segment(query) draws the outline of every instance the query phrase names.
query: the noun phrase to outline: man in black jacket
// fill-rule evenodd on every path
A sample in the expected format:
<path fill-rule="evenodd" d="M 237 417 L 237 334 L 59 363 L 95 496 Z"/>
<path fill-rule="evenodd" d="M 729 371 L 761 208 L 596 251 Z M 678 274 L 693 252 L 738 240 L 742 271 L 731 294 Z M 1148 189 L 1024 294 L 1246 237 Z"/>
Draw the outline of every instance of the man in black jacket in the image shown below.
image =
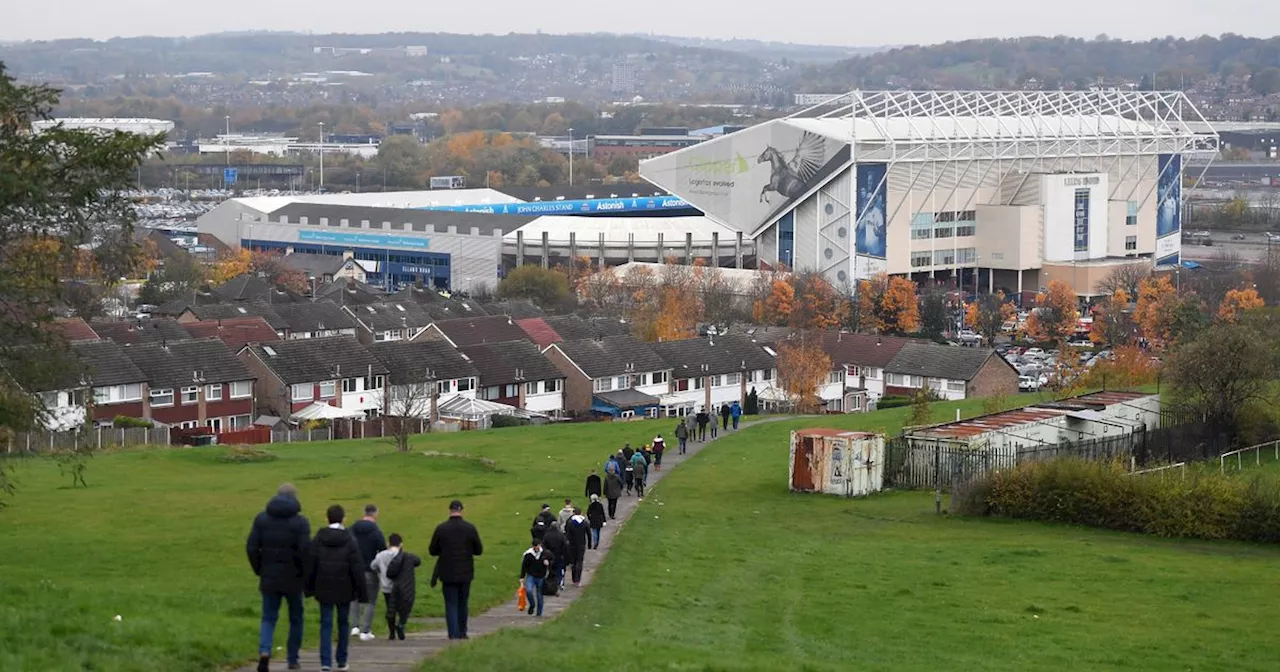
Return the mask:
<path fill-rule="evenodd" d="M 378 554 L 387 548 L 385 537 L 377 524 L 378 507 L 371 503 L 364 506 L 364 517 L 351 526 L 350 531 L 360 550 L 368 603 L 352 602 L 351 606 L 350 621 L 352 625 L 351 636 L 358 636 L 363 641 L 370 641 L 375 638 L 371 631 L 378 592 L 379 580 L 377 573 L 371 569 L 371 564 Z"/>
<path fill-rule="evenodd" d="M 462 518 L 463 506 L 460 500 L 453 500 L 449 507 L 449 518 L 435 529 L 429 547 L 429 554 L 438 558 L 437 567 L 446 609 L 446 619 L 449 639 L 467 639 L 467 625 L 470 585 L 474 577 L 474 557 L 482 554 L 483 547 L 476 527 Z"/>
<path fill-rule="evenodd" d="M 349 635 L 349 607 L 352 601 L 367 602 L 364 574 L 359 548 L 354 538 L 342 525 L 345 513 L 342 506 L 334 504 L 327 509 L 328 526 L 318 531 L 311 546 L 311 561 L 306 581 L 307 594 L 316 598 L 320 607 L 320 657 L 322 670 L 330 670 L 334 661 L 333 646 L 335 611 L 337 616 L 337 642 L 336 661 L 338 671 L 347 670 Z"/>
<path fill-rule="evenodd" d="M 564 533 L 559 529 L 558 524 L 553 523 L 546 532 L 543 538 L 543 547 L 552 553 L 555 559 L 552 566 L 553 572 L 549 579 L 554 582 L 556 590 L 563 588 L 565 568 L 570 561 L 569 554 L 569 543 Z"/>
<path fill-rule="evenodd" d="M 299 666 L 299 652 L 303 636 L 303 593 L 305 573 L 309 556 L 310 530 L 308 520 L 300 514 L 301 506 L 296 497 L 296 489 L 290 484 L 283 484 L 261 513 L 256 516 L 246 543 L 247 557 L 254 572 L 259 578 L 259 587 L 263 602 L 260 631 L 258 672 L 269 672 L 270 655 L 273 649 L 273 638 L 282 600 L 288 603 L 289 632 L 287 642 L 287 659 L 290 670 Z"/>
<path fill-rule="evenodd" d="M 597 472 L 593 469 L 586 479 L 585 490 L 585 495 L 589 501 L 592 495 L 601 496 L 603 483 Z"/>
<path fill-rule="evenodd" d="M 589 545 L 590 525 L 579 507 L 575 507 L 566 527 L 565 532 L 568 542 L 570 555 L 566 562 L 572 564 L 571 580 L 574 586 L 579 586 L 582 576 L 585 552 Z"/>

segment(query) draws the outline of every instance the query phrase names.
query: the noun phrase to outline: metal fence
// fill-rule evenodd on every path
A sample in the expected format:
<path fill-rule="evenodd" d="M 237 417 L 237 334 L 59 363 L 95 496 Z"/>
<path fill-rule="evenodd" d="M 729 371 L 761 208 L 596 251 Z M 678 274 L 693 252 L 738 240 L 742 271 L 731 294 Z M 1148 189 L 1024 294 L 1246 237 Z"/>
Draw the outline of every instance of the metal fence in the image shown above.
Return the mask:
<path fill-rule="evenodd" d="M 1280 461 L 1280 440 L 1276 440 L 1225 453 L 1219 455 L 1220 470 L 1224 475 L 1228 469 L 1241 470 L 1246 466 L 1259 466 L 1267 462 Z"/>
<path fill-rule="evenodd" d="M 170 441 L 170 430 L 166 426 L 156 428 L 94 428 L 60 432 L 42 431 L 15 433 L 11 434 L 5 443 L 5 452 L 12 455 L 23 454 L 41 454 L 87 448 L 96 450 L 154 445 L 168 445 Z"/>

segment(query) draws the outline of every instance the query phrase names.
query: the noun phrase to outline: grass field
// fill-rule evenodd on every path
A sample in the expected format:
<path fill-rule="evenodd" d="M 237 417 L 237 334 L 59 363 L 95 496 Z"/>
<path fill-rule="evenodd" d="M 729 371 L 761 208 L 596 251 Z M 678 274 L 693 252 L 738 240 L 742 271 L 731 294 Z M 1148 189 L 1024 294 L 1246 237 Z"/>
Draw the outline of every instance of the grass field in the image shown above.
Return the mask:
<path fill-rule="evenodd" d="M 787 431 L 807 421 L 771 424 L 725 439 L 664 479 L 630 523 L 587 593 L 559 619 L 534 630 L 510 631 L 466 644 L 423 664 L 423 671 L 594 670 L 605 660 L 612 670 L 1274 670 L 1280 645 L 1271 634 L 1270 606 L 1280 595 L 1280 549 L 1232 543 L 1179 542 L 1089 529 L 934 516 L 932 493 L 890 493 L 856 501 L 786 492 Z M 893 424 L 885 415 L 825 418 L 824 425 L 854 428 Z"/>

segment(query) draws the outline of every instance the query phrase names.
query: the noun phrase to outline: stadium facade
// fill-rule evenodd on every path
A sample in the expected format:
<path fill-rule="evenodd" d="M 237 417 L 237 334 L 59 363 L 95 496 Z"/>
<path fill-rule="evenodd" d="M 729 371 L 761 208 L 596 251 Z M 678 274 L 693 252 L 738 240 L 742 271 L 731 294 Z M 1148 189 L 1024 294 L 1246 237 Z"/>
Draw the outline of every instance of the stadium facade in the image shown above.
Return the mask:
<path fill-rule="evenodd" d="M 839 287 L 881 272 L 924 280 L 962 282 L 985 291 L 1031 292 L 1059 278 L 1087 297 L 1113 266 L 1140 261 L 1163 267 L 1179 264 L 1184 158 L 1213 159 L 1218 137 L 1181 92 L 1081 91 L 1037 92 L 855 91 L 794 114 L 640 163 L 643 178 L 692 204 L 709 218 L 752 241 L 762 263 L 819 271 Z"/>

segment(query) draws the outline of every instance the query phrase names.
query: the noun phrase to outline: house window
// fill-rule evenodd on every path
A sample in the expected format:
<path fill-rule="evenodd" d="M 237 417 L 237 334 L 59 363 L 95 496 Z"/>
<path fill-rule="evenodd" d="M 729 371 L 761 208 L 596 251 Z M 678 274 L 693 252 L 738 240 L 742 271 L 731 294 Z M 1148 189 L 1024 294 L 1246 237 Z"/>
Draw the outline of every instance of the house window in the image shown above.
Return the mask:
<path fill-rule="evenodd" d="M 937 391 L 941 391 L 943 387 L 943 380 L 938 378 L 929 378 L 927 382 L 930 390 Z"/>
<path fill-rule="evenodd" d="M 1130 200 L 1126 202 L 1127 209 L 1125 222 L 1126 226 L 1136 226 L 1138 221 L 1138 209 L 1139 205 L 1137 201 Z"/>
<path fill-rule="evenodd" d="M 475 379 L 468 377 L 469 378 L 458 379 L 457 384 L 457 388 L 459 392 L 469 391 L 475 388 Z"/>
<path fill-rule="evenodd" d="M 207 386 L 206 391 L 206 401 L 221 401 L 223 394 L 223 388 L 221 384 L 212 384 Z"/>
<path fill-rule="evenodd" d="M 238 415 L 230 417 L 230 428 L 233 430 L 239 430 L 248 428 L 251 423 L 251 415 Z"/>
<path fill-rule="evenodd" d="M 662 384 L 668 382 L 668 373 L 664 371 L 662 372 L 655 372 L 651 374 L 652 380 L 652 384 Z"/>
<path fill-rule="evenodd" d="M 949 225 L 944 227 L 939 227 L 934 230 L 934 238 L 951 238 L 953 235 L 953 228 Z"/>
<path fill-rule="evenodd" d="M 634 387 L 647 386 L 649 383 L 649 374 L 638 374 L 632 377 L 632 386 Z"/>
<path fill-rule="evenodd" d="M 775 374 L 775 370 L 771 369 L 766 369 L 763 373 L 763 379 L 766 381 L 772 380 Z"/>
<path fill-rule="evenodd" d="M 384 376 L 380 375 L 376 375 L 371 378 L 365 378 L 365 390 L 377 390 L 382 388 L 384 384 Z"/>
<path fill-rule="evenodd" d="M 534 395 L 538 394 L 539 385 L 537 381 L 534 381 L 525 383 L 525 395 Z"/>
<path fill-rule="evenodd" d="M 876 368 L 872 367 L 865 367 L 863 370 L 865 378 L 869 380 L 874 380 L 879 379 L 880 374 L 880 370 Z"/>
<path fill-rule="evenodd" d="M 741 384 L 741 373 L 729 373 L 724 376 L 724 385 L 728 386 L 737 385 Z"/>
<path fill-rule="evenodd" d="M 1126 236 L 1125 241 L 1125 251 L 1132 251 L 1137 249 L 1137 236 Z"/>
<path fill-rule="evenodd" d="M 719 375 L 715 375 L 710 377 L 710 385 L 713 387 L 718 387 L 722 386 L 723 376 Z"/>
<path fill-rule="evenodd" d="M 359 392 L 360 388 L 357 382 L 360 379 L 352 378 L 342 379 L 342 391 L 345 393 L 352 393 Z"/>
<path fill-rule="evenodd" d="M 620 390 L 624 389 L 628 389 L 631 387 L 630 376 L 624 375 L 622 376 L 618 376 L 616 379 L 615 387 Z"/>
<path fill-rule="evenodd" d="M 859 366 L 855 365 L 847 365 L 846 371 L 848 377 L 857 377 L 861 375 L 861 370 Z"/>
<path fill-rule="evenodd" d="M 480 398 L 484 400 L 495 400 L 500 398 L 501 390 L 500 386 L 491 386 L 482 388 L 479 392 Z"/>
<path fill-rule="evenodd" d="M 451 385 L 451 381 L 438 381 L 436 384 L 436 388 L 437 394 L 446 394 L 450 391 Z"/>
<path fill-rule="evenodd" d="M 162 389 L 155 389 L 150 391 L 150 402 L 152 407 L 171 406 L 174 404 L 174 392 L 173 388 L 164 388 Z"/>
<path fill-rule="evenodd" d="M 319 395 L 321 399 L 328 399 L 336 396 L 336 381 L 324 381 L 319 384 Z"/>
<path fill-rule="evenodd" d="M 830 371 L 827 376 L 827 383 L 830 384 L 840 383 L 844 381 L 844 370 Z"/>
<path fill-rule="evenodd" d="M 931 265 L 932 259 L 932 254 L 927 251 L 922 252 L 912 252 L 910 262 L 912 267 L 918 268 Z"/>
<path fill-rule="evenodd" d="M 675 381 L 674 387 L 674 391 L 686 391 L 690 389 L 690 379 L 679 379 Z"/>
<path fill-rule="evenodd" d="M 890 373 L 886 375 L 886 383 L 890 386 L 901 387 L 905 386 L 903 378 L 905 378 L 900 374 Z"/>
<path fill-rule="evenodd" d="M 599 379 L 595 379 L 593 388 L 595 392 L 605 392 L 613 390 L 613 378 L 601 378 Z"/>
<path fill-rule="evenodd" d="M 706 384 L 706 378 L 700 377 L 693 379 L 694 383 L 694 389 L 699 390 L 704 389 Z"/>
<path fill-rule="evenodd" d="M 292 397 L 293 401 L 311 401 L 314 397 L 314 388 L 312 384 L 308 383 L 296 384 L 292 386 Z M 332 392 L 332 382 L 329 382 L 330 389 Z"/>
<path fill-rule="evenodd" d="M 125 402 L 138 401 L 142 400 L 142 391 L 140 383 L 129 384 L 94 388 L 93 392 L 94 404 L 120 403 Z"/>
<path fill-rule="evenodd" d="M 518 396 L 519 385 L 515 384 L 509 384 L 505 386 L 503 397 L 504 396 L 509 398 Z"/>
<path fill-rule="evenodd" d="M 953 380 L 947 380 L 947 390 L 951 392 L 958 392 L 962 393 L 965 392 L 965 381 Z"/>
<path fill-rule="evenodd" d="M 236 381 L 231 383 L 230 395 L 232 399 L 246 398 L 251 396 L 253 390 L 251 381 Z"/>
<path fill-rule="evenodd" d="M 544 381 L 544 388 L 546 393 L 552 393 L 561 391 L 562 387 L 562 379 L 549 379 Z"/>
<path fill-rule="evenodd" d="M 198 402 L 199 392 L 199 386 L 187 386 L 182 388 L 181 393 L 181 402 L 184 404 L 194 404 Z"/>

